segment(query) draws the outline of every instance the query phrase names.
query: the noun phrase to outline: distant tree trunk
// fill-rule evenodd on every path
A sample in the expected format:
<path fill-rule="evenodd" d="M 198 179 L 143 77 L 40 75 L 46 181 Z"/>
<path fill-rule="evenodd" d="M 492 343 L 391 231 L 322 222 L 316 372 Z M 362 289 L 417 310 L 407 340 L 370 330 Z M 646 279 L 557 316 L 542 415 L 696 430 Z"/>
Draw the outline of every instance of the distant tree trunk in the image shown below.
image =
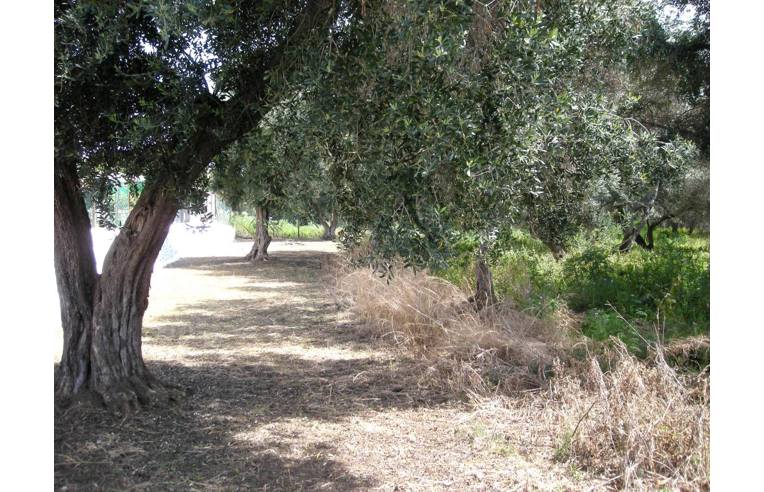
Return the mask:
<path fill-rule="evenodd" d="M 267 250 L 271 240 L 271 238 L 268 232 L 268 211 L 266 207 L 258 206 L 256 209 L 256 228 L 254 242 L 252 248 L 246 257 L 247 260 L 254 262 L 267 260 L 268 256 Z"/>
<path fill-rule="evenodd" d="M 544 241 L 545 245 L 548 247 L 554 258 L 557 261 L 561 260 L 565 256 L 565 252 L 564 248 L 560 245 L 553 241 Z"/>
<path fill-rule="evenodd" d="M 330 221 L 322 224 L 324 231 L 322 238 L 324 240 L 332 240 L 336 239 L 336 235 L 337 219 L 336 214 L 334 210 L 332 210 L 331 215 Z"/>
<path fill-rule="evenodd" d="M 648 222 L 646 238 L 646 244 L 645 248 L 648 250 L 654 250 L 654 232 L 657 227 L 657 224 L 653 224 Z"/>
<path fill-rule="evenodd" d="M 619 247 L 619 252 L 625 253 L 631 251 L 632 247 L 634 243 L 644 242 L 641 237 L 640 230 L 636 228 L 632 228 L 624 232 L 624 236 L 622 241 Z"/>
<path fill-rule="evenodd" d="M 634 243 L 646 250 L 647 250 L 651 249 L 649 245 L 642 236 L 640 232 L 636 237 Z"/>
<path fill-rule="evenodd" d="M 66 401 L 79 392 L 87 384 L 90 372 L 90 350 L 92 331 L 93 295 L 98 283 L 98 279 L 87 210 L 81 193 L 74 163 L 57 161 L 54 173 L 54 263 L 59 296 L 61 320 L 64 336 L 62 355 L 55 377 L 55 394 Z"/>
<path fill-rule="evenodd" d="M 496 300 L 492 278 L 492 274 L 486 262 L 486 252 L 487 248 L 485 244 L 481 244 L 475 265 L 476 285 L 475 295 L 472 297 L 475 304 L 475 310 L 480 311 L 486 307 L 495 304 Z"/>
<path fill-rule="evenodd" d="M 643 247 L 648 250 L 654 250 L 654 232 L 661 224 L 667 220 L 669 220 L 673 216 L 668 214 L 661 217 L 654 221 L 647 221 L 647 241 Z"/>
<path fill-rule="evenodd" d="M 671 227 L 673 235 L 678 233 L 679 225 L 676 221 L 675 221 L 671 223 Z"/>
<path fill-rule="evenodd" d="M 249 261 L 253 261 L 253 260 L 257 253 L 258 249 L 258 243 L 256 239 L 256 237 L 253 241 L 252 246 L 250 250 L 245 257 L 245 260 Z"/>
<path fill-rule="evenodd" d="M 634 243 L 642 247 L 647 249 L 647 244 L 641 236 L 641 231 L 644 226 L 649 223 L 648 218 L 651 214 L 662 184 L 658 183 L 653 191 L 643 198 L 641 203 L 637 209 L 641 211 L 641 217 L 638 223 L 624 230 L 624 237 L 619 247 L 619 251 L 623 253 L 630 251 Z"/>
<path fill-rule="evenodd" d="M 648 226 L 648 241 L 645 241 L 639 230 L 635 230 L 629 231 L 624 235 L 624 239 L 619 247 L 619 251 L 623 253 L 629 252 L 632 248 L 633 244 L 636 244 L 642 248 L 648 250 L 653 249 L 649 242 L 651 241 L 650 236 L 652 233 Z"/>

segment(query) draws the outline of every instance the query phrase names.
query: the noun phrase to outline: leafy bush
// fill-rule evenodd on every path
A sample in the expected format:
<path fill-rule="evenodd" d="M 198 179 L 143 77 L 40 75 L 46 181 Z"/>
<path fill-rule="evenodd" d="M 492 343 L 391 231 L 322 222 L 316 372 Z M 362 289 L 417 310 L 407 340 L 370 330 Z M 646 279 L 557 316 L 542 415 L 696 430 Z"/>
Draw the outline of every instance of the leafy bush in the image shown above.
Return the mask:
<path fill-rule="evenodd" d="M 317 240 L 322 238 L 323 234 L 323 227 L 314 224 L 300 225 L 298 238 L 298 227 L 290 222 L 285 220 L 271 220 L 269 223 L 269 233 L 273 239 L 304 240 Z M 236 238 L 246 239 L 250 239 L 254 238 L 256 226 L 256 218 L 245 214 L 232 214 L 230 220 L 235 229 Z"/>
<path fill-rule="evenodd" d="M 562 305 L 585 314 L 582 325 L 584 333 L 594 339 L 606 340 L 611 336 L 619 337 L 633 352 L 644 353 L 645 339 L 654 340 L 654 326 L 657 319 L 665 328 L 664 337 L 669 338 L 707 333 L 709 328 L 710 284 L 708 239 L 700 235 L 689 236 L 684 230 L 673 234 L 668 228 L 657 231 L 654 251 L 645 251 L 638 247 L 626 254 L 618 253 L 616 247 L 620 241 L 619 230 L 610 228 L 580 234 L 570 242 L 567 257 L 557 262 L 544 244 L 523 231 L 515 230 L 498 239 L 490 259 L 496 293 L 500 300 L 509 301 L 518 308 L 528 310 L 541 317 L 554 313 Z M 474 255 L 477 245 L 474 241 L 464 240 L 455 246 L 459 254 L 449 262 L 449 266 L 437 272 L 438 276 L 467 289 L 472 289 Z"/>
<path fill-rule="evenodd" d="M 559 263 L 555 261 L 545 245 L 522 230 L 514 230 L 498 239 L 492 250 L 489 261 L 493 276 L 495 293 L 501 301 L 510 301 L 515 307 L 532 310 L 541 315 L 552 313 L 559 305 L 560 290 L 559 286 L 561 271 Z M 448 267 L 437 271 L 438 276 L 466 289 L 471 289 L 474 282 L 474 260 L 478 245 L 477 240 L 470 238 L 464 238 L 454 248 L 458 254 L 449 261 Z"/>
<path fill-rule="evenodd" d="M 506 252 L 492 262 L 495 290 L 500 299 L 510 299 L 517 307 L 534 311 L 537 315 L 542 316 L 552 313 L 557 309 L 562 301 L 560 288 L 561 276 L 561 270 L 560 266 L 549 253 L 541 254 L 528 249 L 521 249 Z"/>
<path fill-rule="evenodd" d="M 256 219 L 250 216 L 241 214 L 232 214 L 229 221 L 235 230 L 235 238 L 250 239 L 254 238 L 256 223 Z"/>
<path fill-rule="evenodd" d="M 642 334 L 636 331 L 636 327 L 613 310 L 595 308 L 587 311 L 582 324 L 582 330 L 585 335 L 595 340 L 606 341 L 612 336 L 619 338 L 628 348 L 633 353 L 644 355 L 646 347 L 642 339 Z"/>
<path fill-rule="evenodd" d="M 475 252 L 478 250 L 478 242 L 476 238 L 466 237 L 458 241 L 454 246 L 456 256 L 450 259 L 447 267 L 441 269 L 436 272 L 437 276 L 446 280 L 455 285 L 465 288 L 470 285 L 472 272 L 474 265 Z"/>
<path fill-rule="evenodd" d="M 707 332 L 709 323 L 710 293 L 709 254 L 705 251 L 682 245 L 682 241 L 667 236 L 656 245 L 655 251 L 635 250 L 627 254 L 618 253 L 602 245 L 594 245 L 567 258 L 564 265 L 565 289 L 569 297 L 569 305 L 574 309 L 580 311 L 611 306 L 623 316 L 637 320 L 652 321 L 659 315 L 666 323 L 671 335 L 697 334 Z"/>

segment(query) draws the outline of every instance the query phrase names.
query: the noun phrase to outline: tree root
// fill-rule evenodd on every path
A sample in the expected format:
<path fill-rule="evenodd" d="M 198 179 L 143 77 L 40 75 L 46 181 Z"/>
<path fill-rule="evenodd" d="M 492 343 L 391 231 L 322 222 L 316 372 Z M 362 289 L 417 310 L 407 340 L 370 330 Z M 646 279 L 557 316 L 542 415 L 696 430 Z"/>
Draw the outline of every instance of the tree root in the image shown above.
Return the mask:
<path fill-rule="evenodd" d="M 105 407 L 110 410 L 125 415 L 148 407 L 163 408 L 182 400 L 188 393 L 181 388 L 161 382 L 149 374 L 147 377 L 134 376 L 123 380 L 107 389 L 98 392 Z"/>
<path fill-rule="evenodd" d="M 165 408 L 183 400 L 191 393 L 188 389 L 175 385 L 161 382 L 155 377 L 149 374 L 142 377 L 137 376 L 127 377 L 105 388 L 85 388 L 73 395 L 56 395 L 56 408 L 66 408 L 72 406 L 91 406 L 104 408 L 113 413 L 123 416 L 148 408 Z"/>
<path fill-rule="evenodd" d="M 267 254 L 263 255 L 253 255 L 250 253 L 244 257 L 244 260 L 250 262 L 255 263 L 260 261 L 264 262 L 269 261 L 269 257 Z"/>

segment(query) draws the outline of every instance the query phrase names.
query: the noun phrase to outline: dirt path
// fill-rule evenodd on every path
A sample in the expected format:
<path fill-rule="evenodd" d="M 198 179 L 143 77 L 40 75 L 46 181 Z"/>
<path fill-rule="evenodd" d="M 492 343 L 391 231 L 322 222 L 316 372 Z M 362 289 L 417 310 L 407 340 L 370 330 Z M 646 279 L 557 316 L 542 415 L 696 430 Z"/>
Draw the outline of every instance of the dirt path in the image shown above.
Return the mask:
<path fill-rule="evenodd" d="M 509 436 L 495 430 L 491 422 L 453 396 L 418 385 L 423 367 L 367 337 L 336 305 L 329 287 L 334 281 L 325 261 L 334 249 L 330 243 L 272 244 L 272 261 L 254 266 L 241 260 L 250 245 L 240 242 L 225 257 L 187 258 L 155 273 L 144 332 L 144 355 L 151 369 L 162 378 L 192 389 L 190 398 L 169 410 L 149 410 L 122 420 L 97 411 L 57 413 L 55 431 L 55 481 L 57 489 L 164 490 L 577 490 L 583 486 L 567 468 L 536 460 L 532 435 Z"/>

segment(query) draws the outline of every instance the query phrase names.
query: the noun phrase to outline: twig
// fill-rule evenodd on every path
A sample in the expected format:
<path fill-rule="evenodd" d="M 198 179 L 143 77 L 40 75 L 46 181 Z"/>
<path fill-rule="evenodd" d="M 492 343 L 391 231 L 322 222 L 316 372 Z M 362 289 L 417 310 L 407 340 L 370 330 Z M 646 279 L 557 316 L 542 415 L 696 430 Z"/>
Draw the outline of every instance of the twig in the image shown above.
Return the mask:
<path fill-rule="evenodd" d="M 580 425 L 583 421 L 588 415 L 594 406 L 597 402 L 597 400 L 595 399 L 584 414 L 581 417 L 578 421 L 570 437 L 571 442 L 575 437 L 578 431 Z"/>

